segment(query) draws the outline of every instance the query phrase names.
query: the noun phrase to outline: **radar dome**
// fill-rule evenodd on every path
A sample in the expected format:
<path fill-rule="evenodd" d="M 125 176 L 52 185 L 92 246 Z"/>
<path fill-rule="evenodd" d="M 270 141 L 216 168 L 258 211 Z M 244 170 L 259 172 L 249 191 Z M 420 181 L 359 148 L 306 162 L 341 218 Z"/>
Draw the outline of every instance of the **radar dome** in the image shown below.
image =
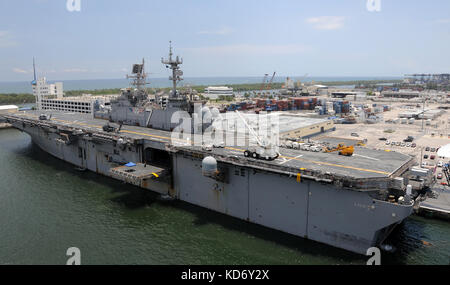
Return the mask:
<path fill-rule="evenodd" d="M 219 116 L 220 112 L 217 108 L 212 108 L 211 111 L 211 115 L 212 113 L 213 118 L 215 118 Z"/>
<path fill-rule="evenodd" d="M 215 174 L 217 171 L 217 162 L 215 158 L 211 156 L 208 156 L 204 158 L 202 162 L 202 173 L 207 176 Z"/>

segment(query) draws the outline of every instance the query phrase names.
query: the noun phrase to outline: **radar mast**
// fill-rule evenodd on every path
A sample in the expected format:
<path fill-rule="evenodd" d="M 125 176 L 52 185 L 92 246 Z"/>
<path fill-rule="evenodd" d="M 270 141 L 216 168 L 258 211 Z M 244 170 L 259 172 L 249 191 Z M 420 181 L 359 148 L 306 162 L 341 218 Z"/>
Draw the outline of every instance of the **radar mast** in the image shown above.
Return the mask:
<path fill-rule="evenodd" d="M 145 62 L 143 58 L 142 60 L 142 64 L 133 64 L 132 71 L 132 75 L 126 75 L 127 79 L 131 79 L 133 80 L 131 84 L 133 87 L 134 85 L 137 90 L 144 90 L 145 92 L 145 87 L 148 83 L 146 81 L 147 74 L 145 72 L 145 67 L 144 69 Z"/>
<path fill-rule="evenodd" d="M 177 83 L 179 81 L 183 80 L 182 75 L 183 77 L 183 71 L 182 71 L 179 66 L 183 63 L 183 59 L 178 57 L 177 55 L 175 59 L 172 59 L 173 54 L 172 52 L 172 48 L 171 41 L 169 41 L 170 46 L 169 47 L 169 58 L 167 59 L 161 58 L 161 62 L 166 65 L 166 68 L 168 68 L 172 69 L 172 74 L 169 78 L 173 83 L 171 98 L 177 98 L 178 96 L 176 89 Z"/>

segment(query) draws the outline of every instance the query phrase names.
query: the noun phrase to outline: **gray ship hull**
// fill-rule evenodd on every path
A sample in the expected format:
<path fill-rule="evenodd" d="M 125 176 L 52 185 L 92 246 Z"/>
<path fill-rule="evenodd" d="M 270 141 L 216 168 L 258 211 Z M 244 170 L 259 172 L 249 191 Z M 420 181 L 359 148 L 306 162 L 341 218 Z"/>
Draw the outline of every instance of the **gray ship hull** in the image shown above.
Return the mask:
<path fill-rule="evenodd" d="M 136 185 L 203 207 L 237 218 L 277 230 L 361 254 L 365 254 L 368 248 L 380 245 L 392 229 L 412 213 L 413 205 L 402 205 L 374 199 L 371 191 L 357 191 L 309 179 L 298 179 L 283 174 L 230 163 L 221 164 L 221 170 L 227 173 L 227 181 L 219 181 L 202 175 L 202 158 L 185 152 L 166 152 L 167 144 L 163 141 L 143 139 L 141 145 L 122 148 L 118 151 L 117 143 L 110 141 L 85 137 L 70 142 L 57 130 L 40 126 L 38 120 L 36 124 L 25 123 L 17 118 L 8 118 L 10 122 L 17 128 L 29 134 L 36 145 L 53 156 L 79 167 L 104 175 L 123 180 L 110 170 L 124 163 L 148 161 L 146 153 L 160 153 L 165 157 L 160 161 L 163 168 L 171 169 L 170 179 L 162 182 L 150 180 Z"/>

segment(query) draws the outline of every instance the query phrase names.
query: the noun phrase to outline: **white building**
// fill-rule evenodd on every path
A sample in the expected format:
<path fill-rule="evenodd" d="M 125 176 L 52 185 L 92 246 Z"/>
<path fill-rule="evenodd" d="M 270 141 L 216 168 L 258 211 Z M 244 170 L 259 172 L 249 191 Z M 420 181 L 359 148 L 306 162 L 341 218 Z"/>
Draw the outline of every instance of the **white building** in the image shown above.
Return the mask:
<path fill-rule="evenodd" d="M 68 112 L 74 112 L 92 114 L 97 110 L 110 106 L 110 101 L 119 95 L 97 96 L 93 96 L 89 94 L 84 94 L 79 97 L 64 97 L 63 88 L 63 82 L 57 82 L 53 84 L 47 83 L 46 78 L 44 77 L 32 81 L 33 94 L 36 98 L 36 110 L 52 110 Z"/>
<path fill-rule="evenodd" d="M 1 116 L 4 115 L 8 115 L 6 114 L 17 112 L 19 108 L 17 106 L 13 105 L 2 105 L 4 106 L 0 106 L 0 129 L 4 128 L 9 126 L 9 124 L 4 124 L 5 120 L 5 118 Z"/>
<path fill-rule="evenodd" d="M 17 112 L 19 108 L 17 107 L 19 106 L 11 105 L 3 105 L 1 106 L 0 107 L 0 115 L 10 113 Z"/>
<path fill-rule="evenodd" d="M 52 98 L 62 99 L 63 97 L 63 83 L 59 82 L 52 84 L 47 83 L 46 79 L 45 77 L 34 80 L 32 82 L 33 95 L 36 97 L 36 108 L 39 110 L 43 109 L 42 108 L 42 101 L 48 99 L 54 99 Z"/>
<path fill-rule="evenodd" d="M 110 101 L 118 96 L 118 95 L 93 96 L 88 94 L 84 94 L 79 97 L 67 97 L 52 99 L 41 99 L 41 110 L 53 110 L 69 112 L 76 112 L 81 113 L 92 114 L 96 111 L 106 108 L 110 105 Z"/>
<path fill-rule="evenodd" d="M 222 86 L 215 87 L 212 86 L 205 88 L 205 93 L 202 95 L 211 99 L 217 99 L 221 96 L 226 96 L 224 97 L 232 96 L 234 95 L 233 90 L 233 88 Z"/>

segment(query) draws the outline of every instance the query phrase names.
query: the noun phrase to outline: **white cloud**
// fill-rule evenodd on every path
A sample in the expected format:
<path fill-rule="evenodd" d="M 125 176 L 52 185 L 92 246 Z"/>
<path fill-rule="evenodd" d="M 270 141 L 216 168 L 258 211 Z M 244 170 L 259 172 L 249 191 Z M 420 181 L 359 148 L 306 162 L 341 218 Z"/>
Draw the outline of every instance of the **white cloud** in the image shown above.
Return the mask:
<path fill-rule="evenodd" d="M 315 29 L 322 30 L 334 30 L 341 29 L 344 25 L 344 23 L 345 17 L 339 16 L 321 16 L 319 17 L 312 17 L 307 19 L 306 22 L 312 25 Z"/>
<path fill-rule="evenodd" d="M 11 33 L 7 31 L 0 31 L 0 48 L 5 47 L 9 47 L 16 46 L 17 44 L 12 38 Z"/>
<path fill-rule="evenodd" d="M 450 18 L 445 18 L 447 19 L 440 19 L 436 20 L 436 22 L 442 24 L 446 24 L 450 23 Z"/>
<path fill-rule="evenodd" d="M 18 73 L 24 74 L 28 74 L 29 72 L 26 70 L 18 68 L 13 68 L 13 72 Z"/>
<path fill-rule="evenodd" d="M 221 27 L 220 29 L 214 30 L 206 30 L 198 32 L 198 34 L 211 35 L 226 35 L 231 33 L 232 31 L 232 29 L 228 27 Z"/>
<path fill-rule="evenodd" d="M 273 45 L 266 45 L 244 44 L 238 44 L 234 45 L 214 46 L 207 47 L 189 48 L 183 48 L 184 51 L 202 54 L 208 54 L 209 56 L 218 55 L 235 55 L 233 56 L 242 55 L 277 55 L 296 54 L 305 52 L 310 48 L 306 46 L 301 44 Z"/>
<path fill-rule="evenodd" d="M 68 73 L 83 73 L 90 72 L 86 69 L 78 68 L 72 68 L 68 69 L 64 69 L 63 72 Z"/>

